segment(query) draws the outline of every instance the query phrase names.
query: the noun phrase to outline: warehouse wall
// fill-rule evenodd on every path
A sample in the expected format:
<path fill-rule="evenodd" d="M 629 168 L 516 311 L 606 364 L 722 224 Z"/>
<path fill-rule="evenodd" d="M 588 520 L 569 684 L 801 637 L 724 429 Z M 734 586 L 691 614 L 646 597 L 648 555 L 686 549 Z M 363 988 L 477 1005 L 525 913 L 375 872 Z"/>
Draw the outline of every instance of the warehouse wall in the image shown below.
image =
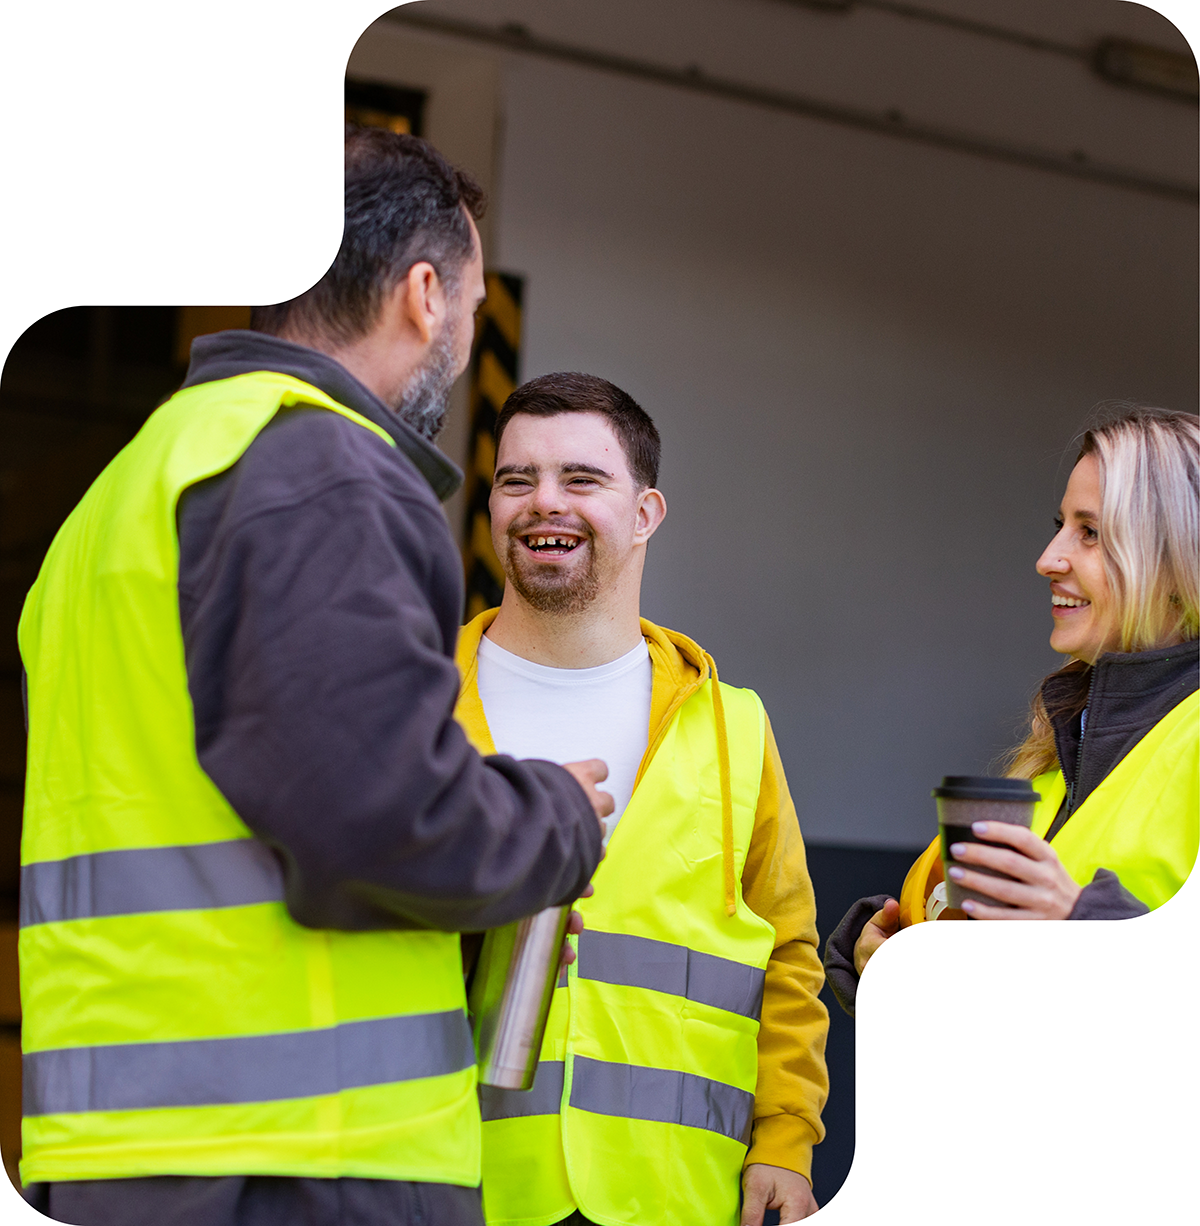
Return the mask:
<path fill-rule="evenodd" d="M 489 263 L 527 276 L 523 375 L 578 368 L 613 378 L 653 413 L 664 435 L 668 519 L 650 550 L 644 612 L 695 636 L 713 653 L 726 679 L 758 689 L 770 711 L 808 839 L 816 843 L 901 848 L 924 843 L 933 823 L 929 790 L 943 773 L 983 770 L 1012 740 L 1035 682 L 1053 666 L 1047 586 L 1033 572 L 1068 471 L 1063 452 L 1099 400 L 1127 398 L 1196 410 L 1196 206 L 930 147 L 545 59 L 487 48 L 381 20 L 364 37 L 351 61 L 404 80 L 419 70 L 423 47 L 498 64 L 498 174 Z M 686 8 L 611 0 L 600 8 L 558 0 L 429 0 L 415 9 L 492 24 L 518 20 L 536 35 L 864 106 L 898 105 L 911 118 L 1194 181 L 1196 107 L 1109 85 L 1079 62 L 864 11 L 846 17 L 763 0 L 698 0 Z M 944 8 L 1082 43 L 1108 32 L 1186 47 L 1165 18 L 1139 6 L 1111 3 L 960 3 Z"/>

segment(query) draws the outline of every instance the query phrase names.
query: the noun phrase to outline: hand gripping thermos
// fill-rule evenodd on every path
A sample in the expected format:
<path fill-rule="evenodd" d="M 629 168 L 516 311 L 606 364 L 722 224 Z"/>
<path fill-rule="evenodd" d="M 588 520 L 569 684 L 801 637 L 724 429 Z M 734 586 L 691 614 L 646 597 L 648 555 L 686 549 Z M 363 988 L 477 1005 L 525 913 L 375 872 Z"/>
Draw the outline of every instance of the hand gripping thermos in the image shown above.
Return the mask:
<path fill-rule="evenodd" d="M 524 1091 L 532 1088 L 555 985 L 571 907 L 558 906 L 486 933 L 471 988 L 469 1000 L 480 1084 Z"/>

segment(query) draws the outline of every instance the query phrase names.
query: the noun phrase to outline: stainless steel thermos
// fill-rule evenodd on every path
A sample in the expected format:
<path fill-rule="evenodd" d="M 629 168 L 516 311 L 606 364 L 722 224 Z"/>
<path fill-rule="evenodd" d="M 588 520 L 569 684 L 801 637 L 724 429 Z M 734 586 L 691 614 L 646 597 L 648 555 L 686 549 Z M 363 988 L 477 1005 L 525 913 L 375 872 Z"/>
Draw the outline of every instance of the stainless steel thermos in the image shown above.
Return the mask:
<path fill-rule="evenodd" d="M 469 1007 L 473 1028 L 480 1084 L 523 1091 L 532 1088 L 556 981 L 571 907 L 559 906 L 486 933 L 470 990 Z"/>

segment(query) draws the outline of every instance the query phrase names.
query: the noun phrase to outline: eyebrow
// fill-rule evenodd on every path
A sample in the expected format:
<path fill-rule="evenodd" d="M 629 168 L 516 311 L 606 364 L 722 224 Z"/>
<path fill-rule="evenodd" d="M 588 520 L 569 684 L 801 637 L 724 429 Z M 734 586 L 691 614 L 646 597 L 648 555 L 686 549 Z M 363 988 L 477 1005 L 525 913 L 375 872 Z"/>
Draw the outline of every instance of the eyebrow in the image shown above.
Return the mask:
<path fill-rule="evenodd" d="M 584 463 L 568 463 L 560 466 L 559 471 L 560 475 L 573 474 L 581 474 L 599 477 L 611 480 L 614 474 L 596 466 Z M 533 465 L 510 465 L 499 467 L 494 474 L 494 481 L 510 475 L 537 476 L 539 469 Z"/>

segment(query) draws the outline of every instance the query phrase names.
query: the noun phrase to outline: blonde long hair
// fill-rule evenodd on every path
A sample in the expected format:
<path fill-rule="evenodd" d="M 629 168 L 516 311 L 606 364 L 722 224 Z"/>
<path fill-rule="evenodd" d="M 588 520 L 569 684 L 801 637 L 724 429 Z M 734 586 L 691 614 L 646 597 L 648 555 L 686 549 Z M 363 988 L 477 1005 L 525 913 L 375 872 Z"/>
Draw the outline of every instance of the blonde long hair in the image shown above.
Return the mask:
<path fill-rule="evenodd" d="M 1120 652 L 1142 652 L 1174 639 L 1195 640 L 1200 632 L 1200 419 L 1194 415 L 1141 407 L 1127 407 L 1118 415 L 1089 429 L 1083 436 L 1077 461 L 1091 454 L 1098 463 L 1101 493 L 1099 539 L 1104 567 L 1114 605 Z M 1006 772 L 1010 777 L 1031 778 L 1052 768 L 1057 761 L 1052 723 L 1039 689 L 1032 705 L 1029 734 L 1009 755 Z M 1072 660 L 1057 673 L 1086 675 L 1091 666 Z M 1077 706 L 1086 701 L 1086 687 L 1081 683 Z"/>

